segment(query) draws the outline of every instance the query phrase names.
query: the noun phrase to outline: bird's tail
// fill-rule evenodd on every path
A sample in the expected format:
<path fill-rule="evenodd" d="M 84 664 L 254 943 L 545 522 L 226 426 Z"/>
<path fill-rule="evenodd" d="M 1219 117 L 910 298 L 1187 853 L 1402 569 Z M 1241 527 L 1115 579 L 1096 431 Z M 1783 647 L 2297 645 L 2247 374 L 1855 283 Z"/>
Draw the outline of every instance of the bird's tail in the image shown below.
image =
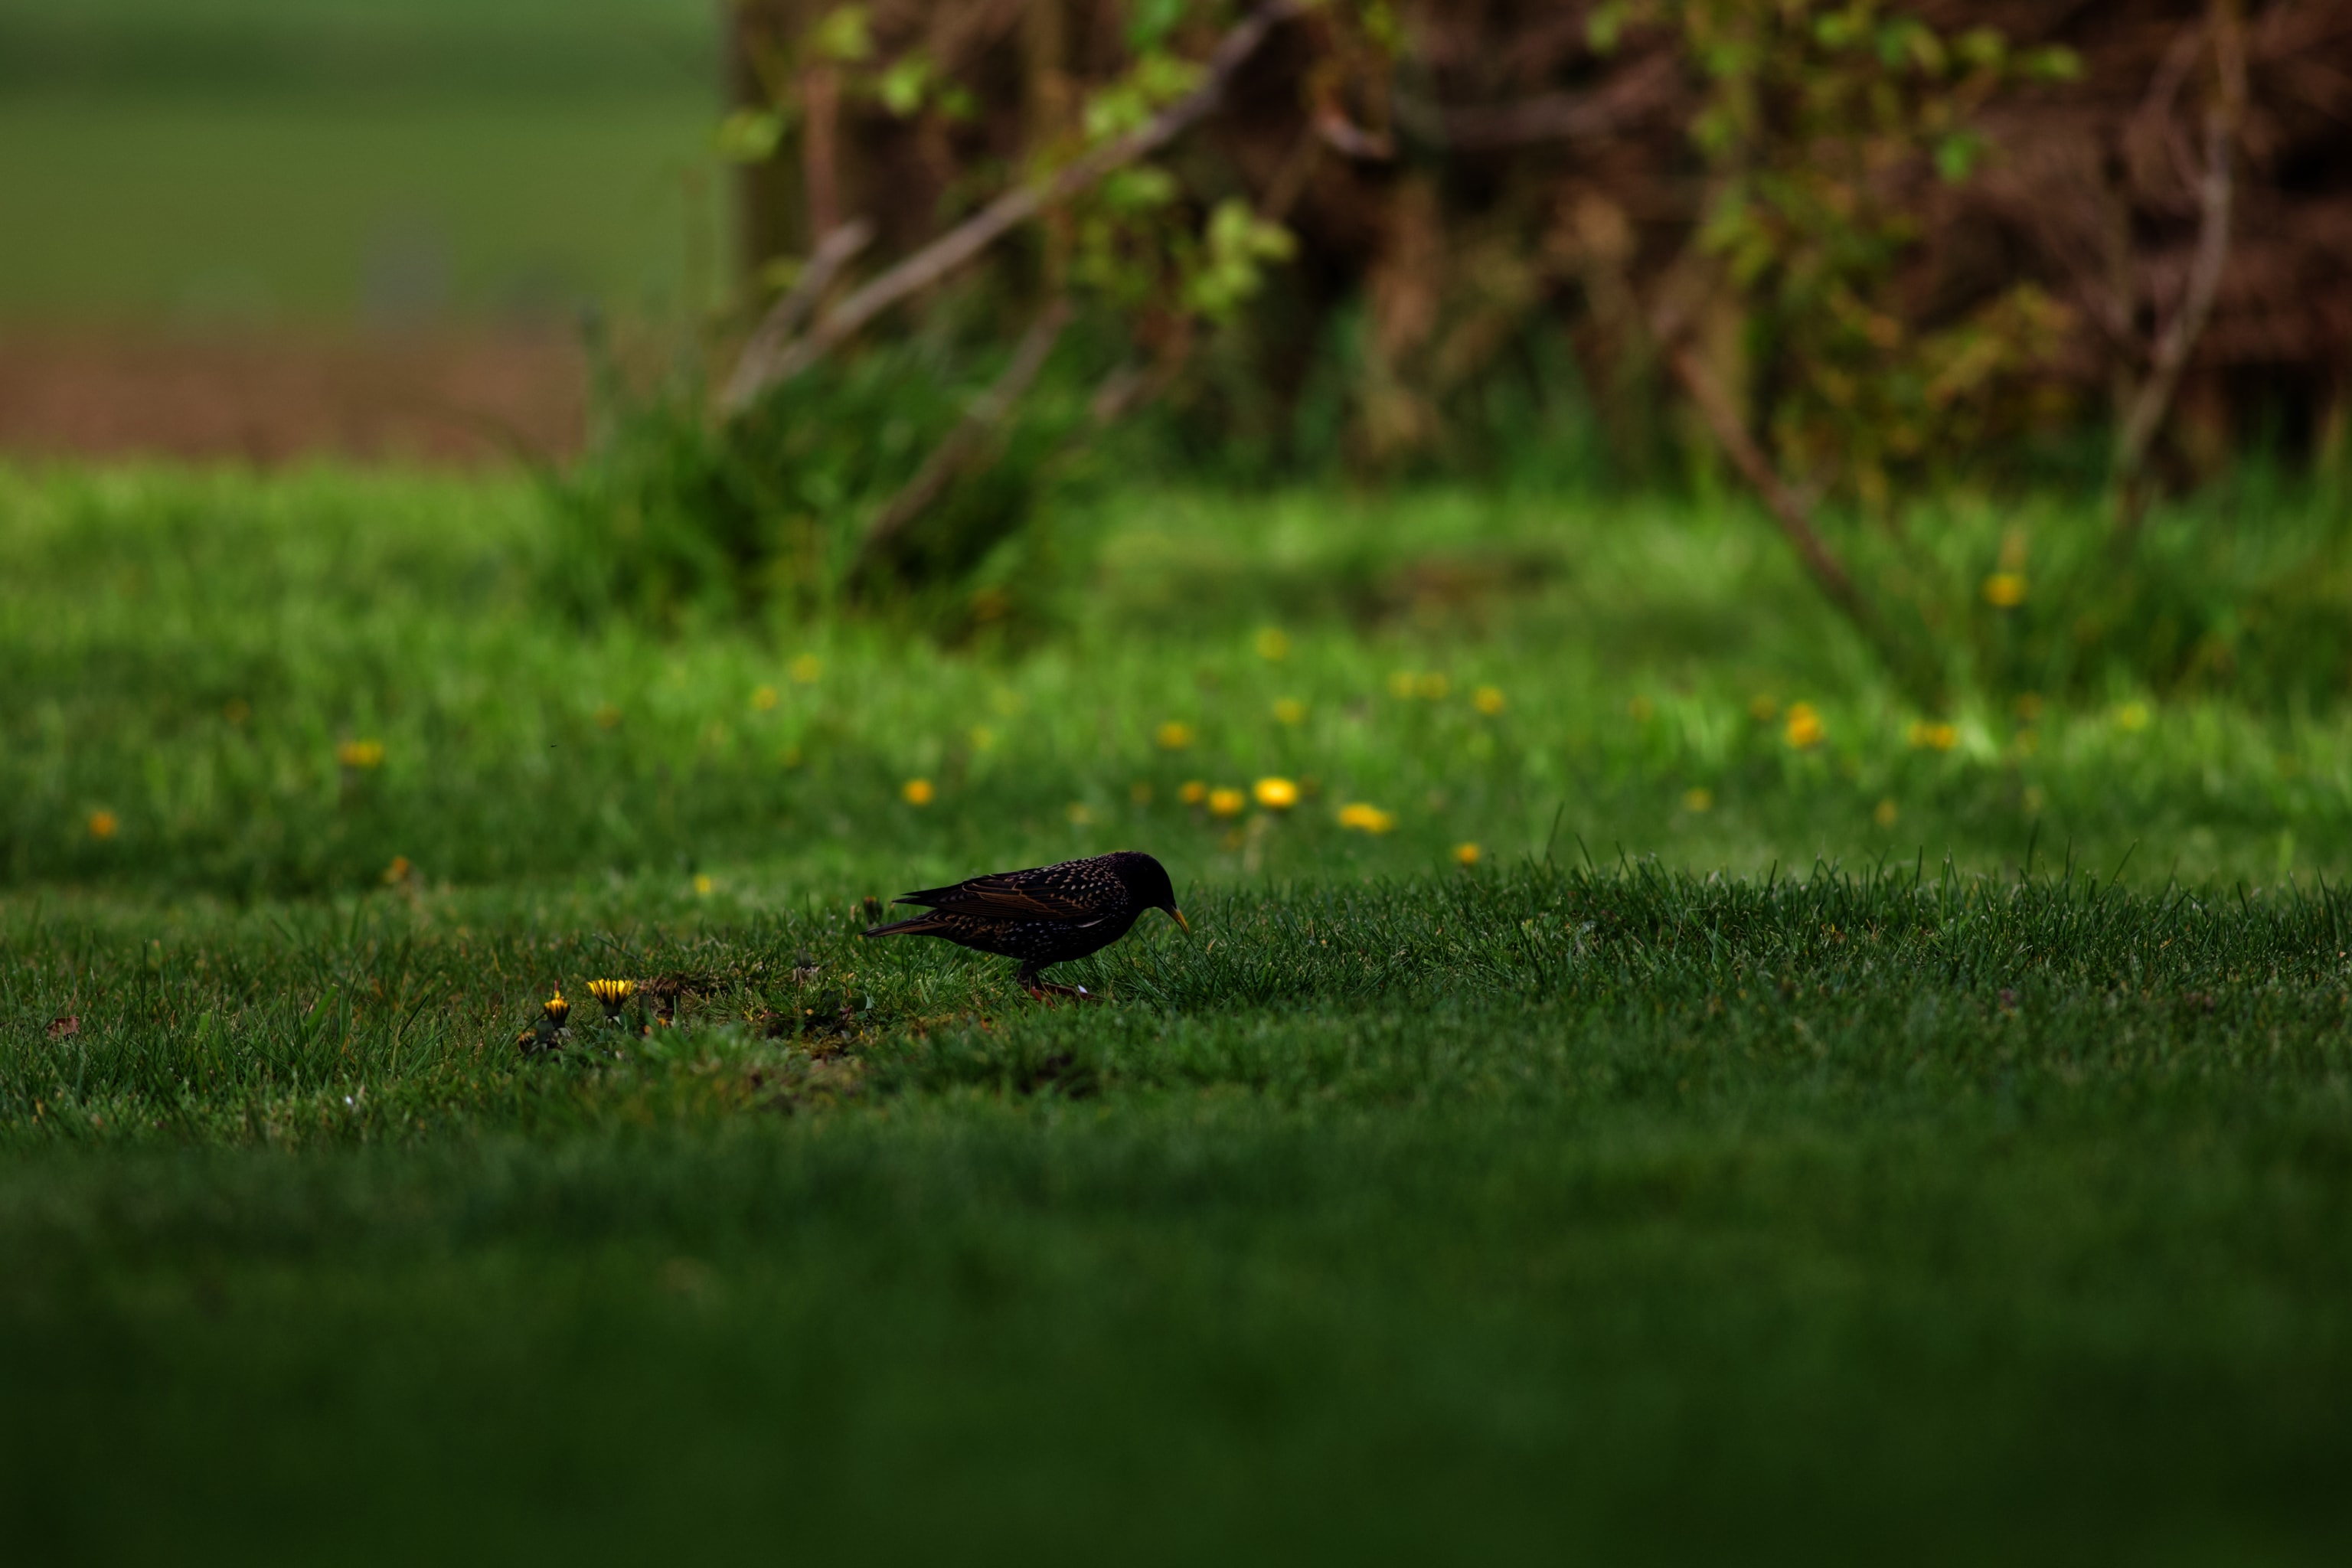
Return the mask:
<path fill-rule="evenodd" d="M 869 928 L 861 932 L 862 936 L 868 939 L 897 934 L 921 934 L 935 930 L 939 918 L 934 912 L 927 911 L 920 915 Z"/>

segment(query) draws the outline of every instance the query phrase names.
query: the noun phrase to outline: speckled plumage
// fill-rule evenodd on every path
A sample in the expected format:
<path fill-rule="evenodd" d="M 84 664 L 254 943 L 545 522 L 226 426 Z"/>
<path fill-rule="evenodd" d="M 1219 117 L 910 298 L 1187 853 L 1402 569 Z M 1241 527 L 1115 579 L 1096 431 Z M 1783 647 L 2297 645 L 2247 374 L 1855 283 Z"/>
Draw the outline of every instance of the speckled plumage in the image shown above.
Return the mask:
<path fill-rule="evenodd" d="M 1147 853 L 1122 851 L 1034 868 L 980 876 L 953 886 L 909 893 L 892 901 L 928 907 L 925 914 L 866 930 L 866 938 L 899 934 L 931 934 L 973 950 L 1018 959 L 1018 981 L 1034 993 L 1045 990 L 1039 972 L 1052 964 L 1086 956 L 1120 939 L 1148 909 L 1163 909 L 1183 925 L 1165 868 Z"/>

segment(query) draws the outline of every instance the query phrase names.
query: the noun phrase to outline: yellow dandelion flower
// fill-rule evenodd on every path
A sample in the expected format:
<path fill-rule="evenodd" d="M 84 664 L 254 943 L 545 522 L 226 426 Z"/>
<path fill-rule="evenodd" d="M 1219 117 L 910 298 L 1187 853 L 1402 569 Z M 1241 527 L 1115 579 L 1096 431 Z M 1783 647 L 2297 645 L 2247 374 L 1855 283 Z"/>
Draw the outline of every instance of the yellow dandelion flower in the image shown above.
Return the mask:
<path fill-rule="evenodd" d="M 774 686 L 763 684 L 755 689 L 751 699 L 752 709 L 761 711 L 772 710 L 779 703 L 779 695 Z"/>
<path fill-rule="evenodd" d="M 1409 700 L 1413 696 L 1419 678 L 1413 671 L 1399 670 L 1391 673 L 1388 679 L 1388 688 L 1391 695 L 1401 700 Z"/>
<path fill-rule="evenodd" d="M 1880 828 L 1892 828 L 1898 820 L 1899 809 L 1897 803 L 1891 797 L 1885 797 L 1879 802 L 1874 811 L 1874 820 Z"/>
<path fill-rule="evenodd" d="M 1714 798 L 1710 790 L 1703 786 L 1696 786 L 1686 790 L 1682 796 L 1682 804 L 1685 810 L 1693 814 L 1704 814 L 1710 811 L 1714 804 Z"/>
<path fill-rule="evenodd" d="M 928 805 L 935 797 L 935 788 L 930 780 L 919 777 L 908 780 L 902 786 L 900 793 L 903 800 L 908 805 L 919 807 Z"/>
<path fill-rule="evenodd" d="M 1912 749 L 1929 749 L 1938 751 L 1949 751 L 1957 744 L 1958 728 L 1949 722 L 1914 721 L 1907 726 L 1906 733 L 1906 742 Z"/>
<path fill-rule="evenodd" d="M 1480 846 L 1474 842 L 1464 842 L 1454 847 L 1453 857 L 1457 863 L 1465 867 L 1475 866 L 1483 857 Z"/>
<path fill-rule="evenodd" d="M 1998 572 L 1986 577 L 1982 585 L 1982 595 L 1986 603 L 1999 608 L 2012 608 L 2021 604 L 2027 596 L 2027 582 L 2021 574 L 2012 572 Z"/>
<path fill-rule="evenodd" d="M 2147 729 L 2151 720 L 2150 710 L 2144 702 L 2131 701 L 2119 706 L 2115 714 L 2115 721 L 2118 727 L 2127 731 L 2137 731 Z"/>
<path fill-rule="evenodd" d="M 1808 703 L 1799 702 L 1791 705 L 1787 711 L 1784 736 L 1787 744 L 1795 749 L 1807 750 L 1818 745 L 1825 737 L 1825 728 L 1816 710 Z"/>
<path fill-rule="evenodd" d="M 604 978 L 590 981 L 588 988 L 591 994 L 603 1007 L 609 1017 L 616 1017 L 635 992 L 635 982 L 625 978 Z"/>
<path fill-rule="evenodd" d="M 1219 787 L 1209 792 L 1207 799 L 1208 808 L 1213 816 L 1220 817 L 1231 817 L 1240 815 L 1246 805 L 1246 796 L 1239 788 Z"/>
<path fill-rule="evenodd" d="M 1179 789 L 1179 798 L 1184 804 L 1190 805 L 1199 805 L 1208 798 L 1209 787 L 1201 780 L 1186 781 Z"/>
<path fill-rule="evenodd" d="M 621 710 L 614 704 L 608 702 L 599 706 L 593 716 L 599 727 L 609 731 L 618 727 L 623 718 Z"/>
<path fill-rule="evenodd" d="M 1172 751 L 1189 749 L 1195 742 L 1195 733 L 1192 727 L 1181 721 L 1171 720 L 1161 723 L 1155 732 L 1155 742 L 1162 749 Z"/>
<path fill-rule="evenodd" d="M 554 993 L 543 1005 L 543 1010 L 546 1016 L 551 1023 L 560 1027 L 563 1025 L 572 1005 L 563 996 L 559 986 Z"/>
<path fill-rule="evenodd" d="M 1260 657 L 1269 661 L 1280 661 L 1286 658 L 1290 650 L 1290 643 L 1286 634 L 1278 628 L 1267 627 L 1257 632 L 1255 640 L 1255 650 Z"/>
<path fill-rule="evenodd" d="M 100 808 L 89 813 L 86 821 L 87 830 L 92 838 L 102 841 L 110 839 L 119 831 L 119 820 L 114 813 Z"/>
<path fill-rule="evenodd" d="M 714 889 L 715 884 L 713 878 L 706 873 L 698 873 L 693 878 L 692 884 L 695 893 L 700 897 L 709 897 Z"/>
<path fill-rule="evenodd" d="M 407 881 L 414 873 L 415 868 L 411 861 L 404 856 L 395 856 L 384 870 L 382 879 L 386 885 L 398 886 Z"/>
<path fill-rule="evenodd" d="M 804 654 L 794 658 L 787 669 L 791 679 L 796 683 L 805 685 L 814 684 L 819 680 L 823 673 L 823 662 L 813 655 Z"/>
<path fill-rule="evenodd" d="M 1272 710 L 1274 716 L 1278 722 L 1287 726 L 1296 726 L 1303 721 L 1307 713 L 1306 703 L 1295 699 L 1286 698 L 1275 701 Z"/>
<path fill-rule="evenodd" d="M 1394 815 L 1369 804 L 1358 802 L 1344 805 L 1338 815 L 1339 825 L 1343 828 L 1377 836 L 1391 831 L 1397 824 Z"/>
<path fill-rule="evenodd" d="M 336 753 L 339 763 L 344 767 L 358 770 L 373 770 L 381 766 L 385 759 L 385 749 L 382 742 L 373 740 L 354 740 L 340 743 Z"/>
<path fill-rule="evenodd" d="M 1257 779 L 1253 788 L 1254 796 L 1260 806 L 1269 810 L 1287 810 L 1296 805 L 1299 798 L 1299 790 L 1296 782 L 1277 775 Z"/>
<path fill-rule="evenodd" d="M 1421 675 L 1415 682 L 1415 694 L 1424 700 L 1434 701 L 1443 700 L 1450 693 L 1451 686 L 1449 678 L 1443 674 L 1432 672 Z"/>
<path fill-rule="evenodd" d="M 1491 716 L 1498 714 L 1504 710 L 1507 705 L 1506 698 L 1499 689 L 1490 685 L 1478 687 L 1472 699 L 1474 708 L 1480 713 Z"/>

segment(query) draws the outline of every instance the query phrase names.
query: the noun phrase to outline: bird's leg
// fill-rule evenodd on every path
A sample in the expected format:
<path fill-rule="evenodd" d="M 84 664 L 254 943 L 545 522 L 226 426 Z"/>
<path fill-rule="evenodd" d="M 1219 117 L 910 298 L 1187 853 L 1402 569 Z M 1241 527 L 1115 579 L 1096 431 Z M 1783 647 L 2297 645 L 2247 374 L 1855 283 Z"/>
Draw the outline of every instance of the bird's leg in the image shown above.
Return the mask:
<path fill-rule="evenodd" d="M 1093 1002 L 1101 1000 L 1081 987 L 1044 981 L 1037 972 L 1024 966 L 1016 977 L 1034 999 L 1050 1005 L 1049 994 L 1068 996 L 1081 1001 Z"/>

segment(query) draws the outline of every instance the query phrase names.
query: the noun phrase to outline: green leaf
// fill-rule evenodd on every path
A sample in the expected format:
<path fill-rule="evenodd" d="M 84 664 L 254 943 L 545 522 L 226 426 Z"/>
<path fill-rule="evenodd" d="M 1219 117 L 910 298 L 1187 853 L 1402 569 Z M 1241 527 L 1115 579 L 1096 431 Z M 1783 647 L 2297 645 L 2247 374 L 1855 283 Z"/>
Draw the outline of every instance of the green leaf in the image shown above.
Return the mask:
<path fill-rule="evenodd" d="M 749 164 L 763 163 L 772 156 L 787 127 L 783 114 L 776 109 L 738 109 L 722 119 L 714 133 L 714 143 L 718 155 L 728 162 Z"/>
<path fill-rule="evenodd" d="M 1089 142 L 1106 141 L 1137 128 L 1149 120 L 1151 108 L 1141 93 L 1130 83 L 1119 82 L 1108 85 L 1088 97 L 1081 119 Z"/>
<path fill-rule="evenodd" d="M 1587 36 L 1589 47 L 1597 54 L 1606 55 L 1614 51 L 1626 23 L 1628 7 L 1623 0 L 1611 0 L 1594 8 L 1588 20 Z"/>
<path fill-rule="evenodd" d="M 1212 252 L 1218 259 L 1286 260 L 1296 253 L 1296 240 L 1286 227 L 1258 216 L 1249 204 L 1239 197 L 1227 197 L 1213 210 L 1207 235 Z"/>
<path fill-rule="evenodd" d="M 814 57 L 841 63 L 857 63 L 871 58 L 874 51 L 866 6 L 860 5 L 849 5 L 837 7 L 821 19 L 807 36 L 806 47 Z"/>
<path fill-rule="evenodd" d="M 2007 40 L 1998 29 L 1979 26 L 1964 32 L 1956 42 L 1956 47 L 1962 58 L 1971 65 L 1982 68 L 1999 68 L 2007 58 Z"/>
<path fill-rule="evenodd" d="M 1137 0 L 1131 8 L 1127 32 L 1127 39 L 1130 49 L 1139 54 L 1158 48 L 1182 20 L 1187 7 L 1186 0 Z"/>
<path fill-rule="evenodd" d="M 2032 51 L 2026 56 L 2024 68 L 2027 75 L 2040 80 L 2074 80 L 2082 75 L 2082 60 L 2076 51 L 2063 46 L 2052 46 Z"/>
<path fill-rule="evenodd" d="M 1197 63 L 1163 53 L 1153 53 L 1139 58 L 1132 74 L 1137 87 L 1154 106 L 1174 101 L 1192 90 L 1202 78 L 1203 68 Z"/>
<path fill-rule="evenodd" d="M 1960 131 L 1940 139 L 1934 149 L 1934 161 L 1939 175 L 1947 184 L 1957 184 L 1965 181 L 1980 163 L 1985 150 L 1984 138 L 1973 132 Z"/>
<path fill-rule="evenodd" d="M 927 56 L 916 51 L 896 61 L 883 72 L 877 85 L 877 97 L 887 110 L 900 118 L 907 118 L 920 110 L 933 77 L 932 63 Z"/>
<path fill-rule="evenodd" d="M 1261 218 L 1241 198 L 1227 198 L 1213 209 L 1204 236 L 1207 255 L 1202 265 L 1186 282 L 1185 298 L 1190 308 L 1213 320 L 1224 320 L 1263 287 L 1262 262 L 1288 259 L 1296 251 L 1296 239 L 1281 226 Z"/>
<path fill-rule="evenodd" d="M 1864 37 L 1860 19 L 1852 16 L 1832 13 L 1815 19 L 1812 31 L 1814 42 L 1822 48 L 1834 50 L 1850 47 Z"/>
<path fill-rule="evenodd" d="M 1101 189 L 1106 205 L 1118 211 L 1141 212 L 1163 206 L 1174 199 L 1179 189 L 1174 176 L 1162 168 L 1143 163 L 1115 173 L 1104 180 Z"/>

